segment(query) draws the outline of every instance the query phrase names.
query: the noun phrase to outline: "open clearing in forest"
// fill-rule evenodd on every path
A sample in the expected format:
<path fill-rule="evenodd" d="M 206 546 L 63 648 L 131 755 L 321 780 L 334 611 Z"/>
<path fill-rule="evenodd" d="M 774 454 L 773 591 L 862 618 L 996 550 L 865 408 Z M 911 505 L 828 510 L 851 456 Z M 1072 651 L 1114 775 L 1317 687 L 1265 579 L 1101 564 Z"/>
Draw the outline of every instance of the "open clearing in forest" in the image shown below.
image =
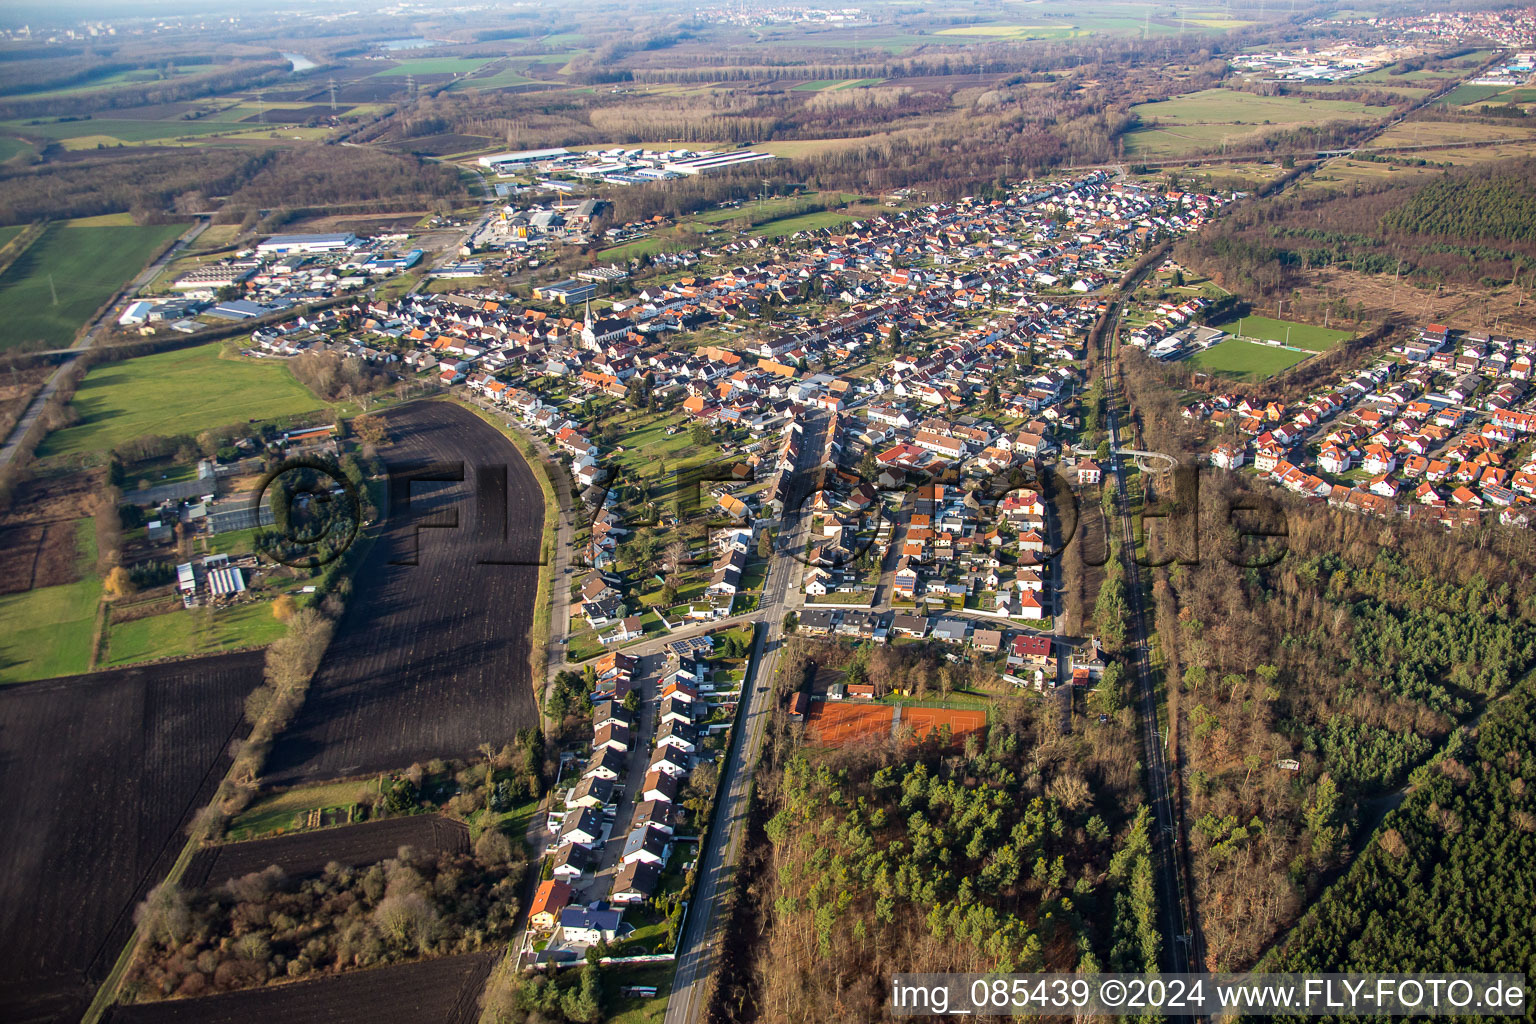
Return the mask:
<path fill-rule="evenodd" d="M 228 764 L 230 744 L 245 734 L 243 699 L 262 682 L 263 656 L 252 652 L 21 684 L 0 690 L 0 829 L 7 841 L 0 843 L 0 1021 L 77 1021 L 131 933 L 133 908 L 165 874 L 185 843 L 184 827 L 210 799 Z"/>
<path fill-rule="evenodd" d="M 481 742 L 508 743 L 519 729 L 538 724 L 530 677 L 528 636 L 538 582 L 545 500 L 532 470 L 511 442 L 471 412 L 444 402 L 419 402 L 384 412 L 392 442 L 380 451 L 388 468 L 403 477 L 415 466 L 462 464 L 463 482 L 410 483 L 408 509 L 392 498 L 380 532 L 357 573 L 347 609 L 296 721 L 277 741 L 268 764 L 268 783 L 286 785 L 404 768 L 416 761 L 470 755 Z M 456 515 L 457 528 L 432 528 Z"/>

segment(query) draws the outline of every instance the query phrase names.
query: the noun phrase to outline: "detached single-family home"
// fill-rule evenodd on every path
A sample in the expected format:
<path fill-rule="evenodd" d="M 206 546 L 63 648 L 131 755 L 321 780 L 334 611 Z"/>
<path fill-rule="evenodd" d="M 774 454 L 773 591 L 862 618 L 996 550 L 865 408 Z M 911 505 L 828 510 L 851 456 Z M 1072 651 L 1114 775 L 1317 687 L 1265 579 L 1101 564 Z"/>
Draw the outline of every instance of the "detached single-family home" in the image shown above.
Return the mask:
<path fill-rule="evenodd" d="M 611 901 L 616 904 L 626 905 L 642 903 L 654 895 L 662 874 L 662 867 L 658 864 L 636 860 L 624 864 L 614 878 L 610 894 Z"/>
<path fill-rule="evenodd" d="M 622 918 L 622 911 L 595 907 L 568 907 L 562 911 L 559 920 L 560 938 L 562 942 L 583 945 L 590 945 L 600 942 L 613 942 L 617 937 Z"/>
<path fill-rule="evenodd" d="M 640 800 L 671 804 L 675 802 L 681 785 L 678 777 L 659 770 L 652 770 L 646 775 L 640 795 Z"/>
<path fill-rule="evenodd" d="M 644 824 L 632 830 L 626 840 L 622 855 L 622 862 L 626 864 L 637 862 L 664 865 L 671 850 L 670 835 L 647 824 Z"/>
<path fill-rule="evenodd" d="M 580 877 L 592 868 L 595 859 L 587 847 L 574 843 L 565 843 L 556 849 L 552 859 L 552 873 L 554 878 L 568 882 Z"/>
<path fill-rule="evenodd" d="M 539 886 L 531 905 L 530 923 L 534 928 L 547 929 L 553 928 L 559 921 L 560 915 L 569 903 L 573 890 L 567 882 L 556 879 L 543 881 Z"/>
<path fill-rule="evenodd" d="M 572 843 L 590 847 L 600 842 L 602 837 L 602 816 L 596 808 L 585 807 L 573 815 L 568 815 L 562 827 L 560 838 L 561 844 Z"/>

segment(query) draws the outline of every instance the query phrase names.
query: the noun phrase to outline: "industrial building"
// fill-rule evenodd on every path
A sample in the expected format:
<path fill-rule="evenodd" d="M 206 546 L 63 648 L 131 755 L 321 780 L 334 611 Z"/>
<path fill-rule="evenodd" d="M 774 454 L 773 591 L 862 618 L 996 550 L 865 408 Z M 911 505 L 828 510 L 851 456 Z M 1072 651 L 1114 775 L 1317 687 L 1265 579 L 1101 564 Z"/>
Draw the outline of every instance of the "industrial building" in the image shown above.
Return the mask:
<path fill-rule="evenodd" d="M 265 254 L 334 252 L 354 247 L 359 243 L 358 237 L 350 233 L 328 233 L 326 234 L 299 234 L 271 236 L 256 247 L 258 253 Z"/>

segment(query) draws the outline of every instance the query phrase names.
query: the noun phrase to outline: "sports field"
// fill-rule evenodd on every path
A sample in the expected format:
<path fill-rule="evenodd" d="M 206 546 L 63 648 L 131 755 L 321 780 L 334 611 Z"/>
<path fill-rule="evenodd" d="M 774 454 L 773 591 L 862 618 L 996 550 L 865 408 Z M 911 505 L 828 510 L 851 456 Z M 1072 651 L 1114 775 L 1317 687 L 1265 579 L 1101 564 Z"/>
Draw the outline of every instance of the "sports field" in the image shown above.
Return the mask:
<path fill-rule="evenodd" d="M 0 349 L 38 340 L 56 347 L 68 347 L 81 326 L 148 262 L 158 248 L 185 230 L 184 224 L 120 227 L 73 227 L 53 225 L 0 275 L 0 279 Z"/>
<path fill-rule="evenodd" d="M 958 738 L 982 728 L 986 723 L 986 712 L 979 709 L 943 709 L 909 705 L 902 708 L 900 727 L 911 727 L 917 739 L 924 739 L 942 726 L 948 726 L 952 738 Z"/>
<path fill-rule="evenodd" d="M 320 409 L 324 405 L 296 380 L 284 364 L 222 357 L 218 342 L 201 346 L 100 365 L 88 373 L 71 403 L 81 415 L 80 423 L 49 435 L 39 450 L 40 457 L 108 450 L 125 440 L 144 435 L 196 434 L 203 430 L 253 420 L 276 420 Z"/>
<path fill-rule="evenodd" d="M 1238 340 L 1234 338 L 1222 342 L 1208 349 L 1190 356 L 1189 361 L 1209 372 L 1244 380 L 1255 381 L 1266 379 L 1307 358 L 1308 353 L 1273 347 L 1252 342 Z"/>
<path fill-rule="evenodd" d="M 1258 316 L 1247 316 L 1240 319 L 1234 319 L 1214 326 L 1218 329 L 1240 337 L 1274 341 L 1315 352 L 1326 351 L 1341 341 L 1350 337 L 1352 332 L 1324 328 L 1313 325 Z"/>
<path fill-rule="evenodd" d="M 895 709 L 891 705 L 813 701 L 806 717 L 807 730 L 813 741 L 834 746 L 839 746 L 864 740 L 889 738 Z"/>

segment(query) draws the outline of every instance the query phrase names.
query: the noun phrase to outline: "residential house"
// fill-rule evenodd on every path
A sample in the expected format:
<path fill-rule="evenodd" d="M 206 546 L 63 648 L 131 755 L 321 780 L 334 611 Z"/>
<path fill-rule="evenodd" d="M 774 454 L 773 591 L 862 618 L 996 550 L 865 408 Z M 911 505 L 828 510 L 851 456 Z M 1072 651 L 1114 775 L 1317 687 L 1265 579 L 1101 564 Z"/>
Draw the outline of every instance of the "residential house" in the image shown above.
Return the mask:
<path fill-rule="evenodd" d="M 569 903 L 573 891 L 570 885 L 563 880 L 551 879 L 542 882 L 537 889 L 531 905 L 530 923 L 533 927 L 541 929 L 552 929 L 559 921 L 560 915 Z"/>

